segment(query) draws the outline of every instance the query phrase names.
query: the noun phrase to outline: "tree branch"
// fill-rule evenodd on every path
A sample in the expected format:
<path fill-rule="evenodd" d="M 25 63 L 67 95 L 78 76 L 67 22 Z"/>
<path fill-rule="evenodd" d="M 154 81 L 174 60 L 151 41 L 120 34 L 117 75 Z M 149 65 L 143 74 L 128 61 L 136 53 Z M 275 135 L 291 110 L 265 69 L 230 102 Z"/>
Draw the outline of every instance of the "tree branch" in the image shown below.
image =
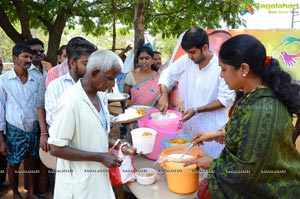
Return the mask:
<path fill-rule="evenodd" d="M 53 27 L 53 25 L 46 19 L 40 15 L 38 15 L 37 18 L 39 20 L 46 26 L 48 31 L 50 31 Z"/>
<path fill-rule="evenodd" d="M 169 12 L 160 13 L 154 14 L 149 13 L 150 16 L 155 17 L 164 16 L 168 16 L 173 14 L 177 14 L 182 12 L 186 10 L 187 8 L 188 7 L 184 6 L 180 9 L 175 11 Z"/>
<path fill-rule="evenodd" d="M 30 30 L 28 21 L 26 11 L 25 13 L 25 8 L 24 1 L 22 0 L 12 0 L 13 3 L 16 9 L 19 16 L 19 18 L 21 25 L 22 33 L 23 37 L 27 39 L 32 37 Z"/>
<path fill-rule="evenodd" d="M 99 0 L 100 1 L 97 0 L 92 2 L 91 1 L 88 5 L 88 6 L 92 6 L 97 5 L 103 3 L 103 2 Z"/>
<path fill-rule="evenodd" d="M 0 18 L 1 18 L 0 22 L 0 26 L 4 31 L 9 38 L 15 43 L 20 43 L 24 41 L 24 39 L 20 33 L 14 28 L 10 22 L 8 17 L 5 12 L 1 7 L 0 10 Z"/>

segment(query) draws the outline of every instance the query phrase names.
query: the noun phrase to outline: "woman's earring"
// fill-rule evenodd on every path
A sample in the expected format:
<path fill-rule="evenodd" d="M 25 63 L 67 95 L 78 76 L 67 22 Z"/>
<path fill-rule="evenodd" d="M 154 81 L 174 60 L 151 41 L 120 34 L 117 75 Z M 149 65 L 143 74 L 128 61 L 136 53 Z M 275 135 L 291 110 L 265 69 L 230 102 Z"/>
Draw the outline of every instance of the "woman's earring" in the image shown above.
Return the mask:
<path fill-rule="evenodd" d="M 242 74 L 243 77 L 247 77 L 246 76 L 245 72 L 244 74 Z"/>

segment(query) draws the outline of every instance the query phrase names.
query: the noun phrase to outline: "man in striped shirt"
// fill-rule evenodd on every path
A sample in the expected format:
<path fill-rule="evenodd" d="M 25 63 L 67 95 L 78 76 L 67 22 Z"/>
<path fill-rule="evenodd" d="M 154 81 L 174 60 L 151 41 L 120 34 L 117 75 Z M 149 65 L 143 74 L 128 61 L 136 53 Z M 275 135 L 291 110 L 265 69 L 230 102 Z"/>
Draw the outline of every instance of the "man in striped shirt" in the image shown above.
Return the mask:
<path fill-rule="evenodd" d="M 37 118 L 36 104 L 38 84 L 41 77 L 36 70 L 28 70 L 31 64 L 32 58 L 32 51 L 28 45 L 24 44 L 17 44 L 13 49 L 13 60 L 15 65 L 13 69 L 0 76 L 0 153 L 6 156 L 9 165 L 8 174 L 12 189 L 14 199 L 21 198 L 21 196 L 18 190 L 18 175 L 20 172 L 27 173 L 26 178 L 28 187 L 27 198 L 34 198 L 34 193 L 35 173 L 37 172 L 38 152 L 39 128 Z M 24 159 L 24 171 L 19 170 L 19 165 Z M 6 128 L 6 140 L 4 140 L 3 133 Z"/>
<path fill-rule="evenodd" d="M 0 152 L 0 194 L 1 192 L 1 191 L 10 187 L 10 185 L 9 184 L 4 181 L 6 181 L 7 167 L 7 163 L 5 155 L 4 157 Z M 2 74 L 3 66 L 3 61 L 1 57 L 0 58 L 0 75 Z M 1 193 L 0 196 L 1 198 Z"/>
<path fill-rule="evenodd" d="M 47 71 L 52 67 L 51 63 L 48 62 L 43 59 L 45 59 L 45 55 L 44 52 L 45 52 L 44 48 L 44 44 L 40 39 L 36 38 L 31 38 L 26 41 L 27 46 L 28 44 L 32 50 L 32 62 L 31 66 L 29 70 L 37 70 L 41 75 L 46 76 L 47 76 Z"/>
<path fill-rule="evenodd" d="M 49 85 L 46 90 L 45 100 L 46 118 L 47 124 L 51 126 L 56 108 L 59 102 L 61 96 L 67 89 L 73 85 L 85 74 L 88 57 L 90 56 L 90 54 L 97 50 L 96 46 L 85 39 L 81 37 L 76 37 L 71 39 L 67 45 L 67 49 L 69 72 L 62 76 L 52 81 Z"/>

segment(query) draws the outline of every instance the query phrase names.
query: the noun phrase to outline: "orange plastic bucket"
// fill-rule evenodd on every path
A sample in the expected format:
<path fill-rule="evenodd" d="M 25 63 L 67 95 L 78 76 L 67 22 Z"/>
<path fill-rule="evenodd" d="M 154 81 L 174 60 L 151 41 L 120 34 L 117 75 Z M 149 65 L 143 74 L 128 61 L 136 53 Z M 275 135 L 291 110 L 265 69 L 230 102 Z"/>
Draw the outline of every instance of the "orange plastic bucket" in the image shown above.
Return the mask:
<path fill-rule="evenodd" d="M 203 151 L 197 147 L 194 147 L 187 153 L 188 157 L 183 159 L 178 158 L 187 148 L 187 146 L 175 146 L 173 147 L 169 147 L 165 149 L 161 152 L 161 158 L 168 158 L 160 164 L 165 168 L 167 180 L 168 188 L 172 191 L 179 194 L 189 194 L 194 192 L 197 190 L 199 183 L 199 172 L 196 167 L 196 164 L 191 165 L 183 168 L 184 163 L 191 160 L 196 159 L 198 156 L 203 154 Z"/>

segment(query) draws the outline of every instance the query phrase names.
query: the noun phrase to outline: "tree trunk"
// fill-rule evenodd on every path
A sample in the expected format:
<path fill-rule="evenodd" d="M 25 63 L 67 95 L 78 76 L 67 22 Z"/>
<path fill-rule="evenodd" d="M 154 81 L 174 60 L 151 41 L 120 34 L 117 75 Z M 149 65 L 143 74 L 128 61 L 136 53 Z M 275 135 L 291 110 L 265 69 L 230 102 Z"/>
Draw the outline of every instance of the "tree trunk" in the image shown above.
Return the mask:
<path fill-rule="evenodd" d="M 144 17 L 147 6 L 147 5 L 144 0 L 136 0 L 135 10 L 134 23 L 135 34 L 134 37 L 134 68 L 136 68 L 138 67 L 136 63 L 137 63 L 136 53 L 138 48 L 144 44 Z"/>
<path fill-rule="evenodd" d="M 62 34 L 57 32 L 57 29 L 55 29 L 50 31 L 49 32 L 48 48 L 47 53 L 47 61 L 49 61 L 52 65 L 53 66 L 57 65 L 57 55 L 60 43 L 61 37 Z"/>
<path fill-rule="evenodd" d="M 112 44 L 112 51 L 115 52 L 116 48 L 116 27 L 115 18 L 113 18 L 113 31 L 112 35 L 113 39 Z"/>
<path fill-rule="evenodd" d="M 47 58 L 50 63 L 54 66 L 57 64 L 57 53 L 59 49 L 60 45 L 61 37 L 63 33 L 64 27 L 65 29 L 66 22 L 69 16 L 68 15 L 69 12 L 67 10 L 63 10 L 57 17 L 53 26 L 48 25 L 47 27 L 49 31 L 48 49 L 47 54 Z"/>
<path fill-rule="evenodd" d="M 116 6 L 114 0 L 112 0 L 112 12 L 113 20 L 112 18 L 113 22 L 113 31 L 112 35 L 113 39 L 112 44 L 112 51 L 115 52 L 116 48 L 116 18 L 115 20 Z"/>
<path fill-rule="evenodd" d="M 21 33 L 25 39 L 33 38 L 30 31 L 29 24 L 27 16 L 25 9 L 24 1 L 16 0 L 12 0 L 13 3 L 16 8 L 17 12 L 18 13 L 21 25 L 22 33 Z"/>
<path fill-rule="evenodd" d="M 19 1 L 13 0 L 14 4 L 19 14 L 19 18 L 21 25 L 22 32 L 21 34 L 13 27 L 8 18 L 4 10 L 0 7 L 0 27 L 2 28 L 9 38 L 11 38 L 14 43 L 23 43 L 27 39 L 32 37 L 28 24 L 28 20 L 24 11 L 24 1 Z M 47 21 L 40 18 L 47 28 L 49 32 L 48 48 L 47 55 L 47 60 L 50 61 L 53 66 L 57 64 L 57 54 L 59 47 L 61 39 L 62 34 L 66 24 L 66 22 L 71 12 L 68 10 L 63 10 L 57 17 L 54 23 L 55 24 L 51 24 Z"/>

